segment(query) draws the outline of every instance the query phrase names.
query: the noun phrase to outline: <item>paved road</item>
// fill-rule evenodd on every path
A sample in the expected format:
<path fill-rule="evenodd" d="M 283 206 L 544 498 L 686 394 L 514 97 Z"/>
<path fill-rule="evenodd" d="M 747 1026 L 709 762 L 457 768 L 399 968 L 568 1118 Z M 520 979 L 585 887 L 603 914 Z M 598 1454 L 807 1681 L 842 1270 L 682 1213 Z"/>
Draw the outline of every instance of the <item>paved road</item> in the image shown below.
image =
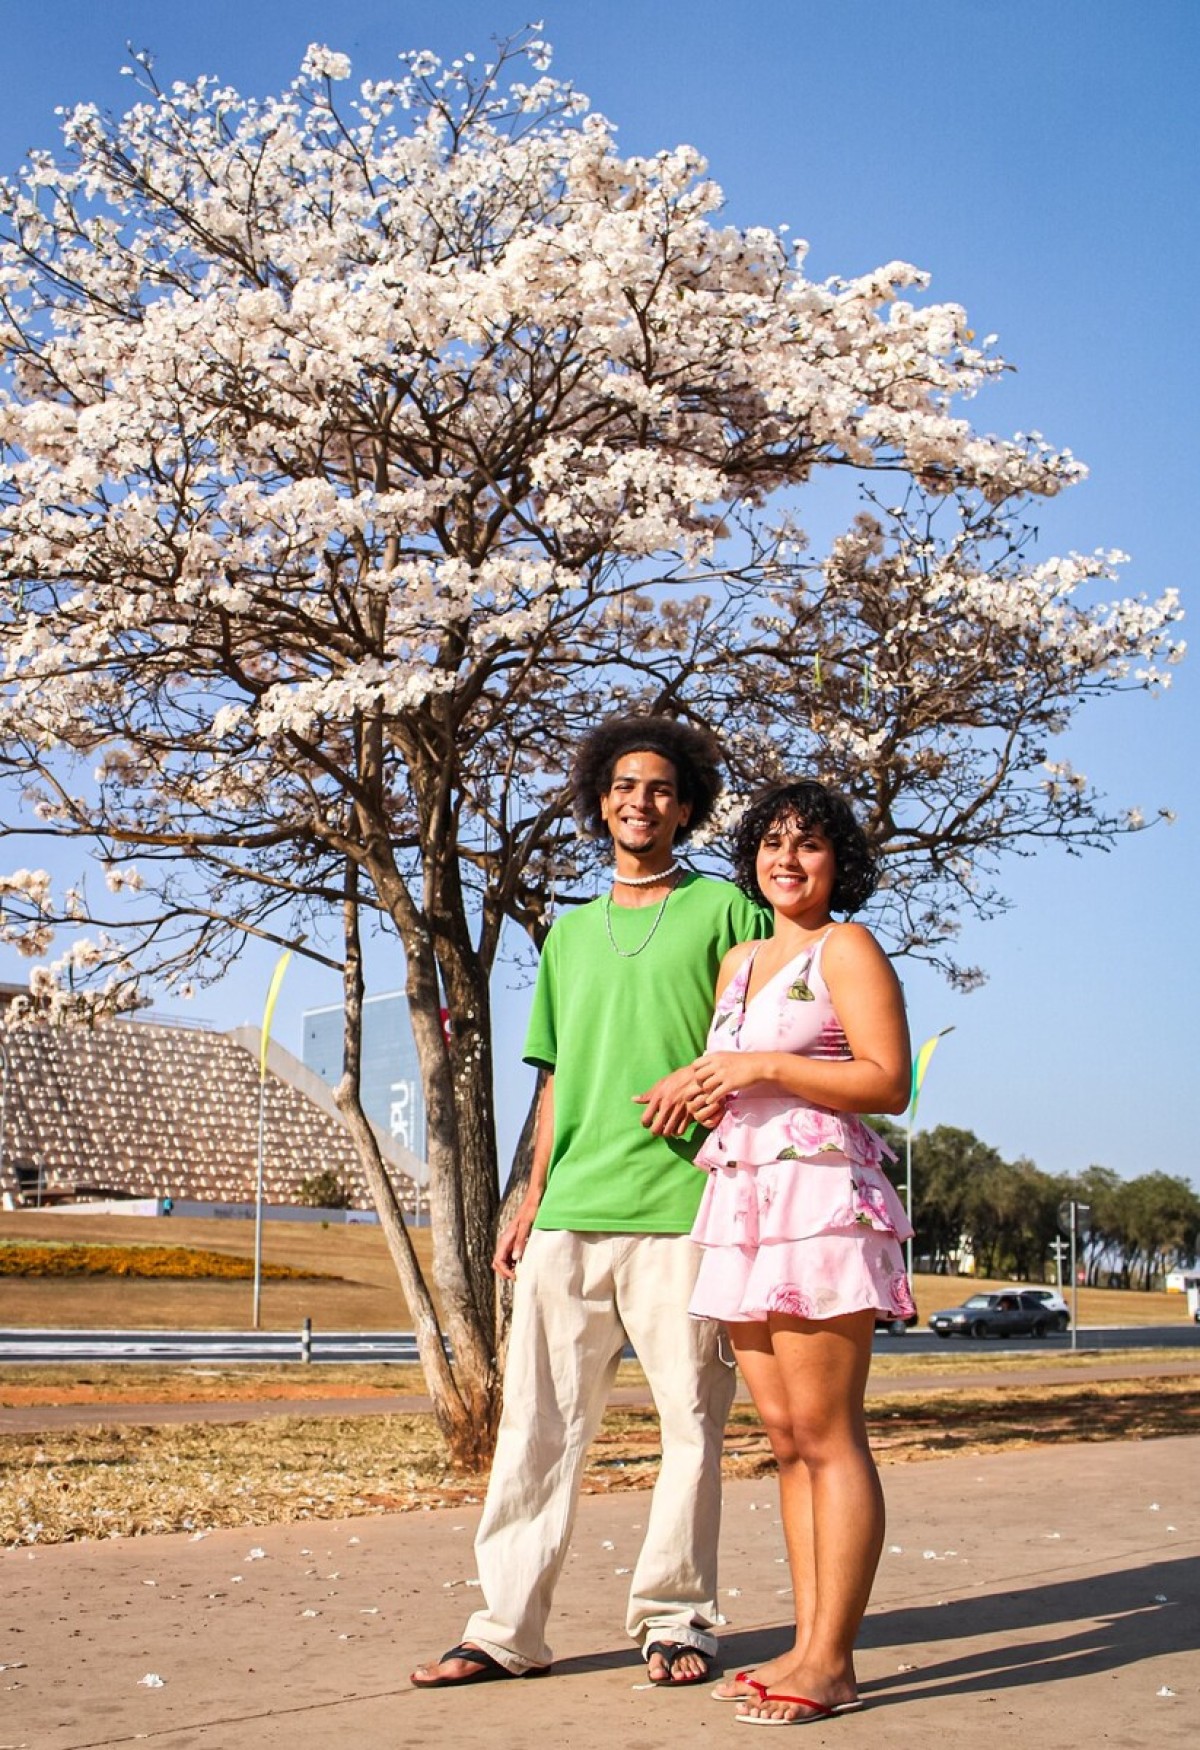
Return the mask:
<path fill-rule="evenodd" d="M 17 1327 L 0 1329 L 0 1364 L 117 1363 L 161 1362 L 332 1363 L 374 1362 L 412 1365 L 418 1361 L 416 1338 L 412 1332 L 334 1332 L 299 1329 L 279 1331 L 80 1330 Z"/>
<path fill-rule="evenodd" d="M 1072 1333 L 1054 1333 L 1038 1340 L 1030 1338 L 988 1338 L 977 1341 L 964 1337 L 939 1338 L 929 1331 L 914 1330 L 896 1338 L 880 1332 L 876 1338 L 876 1353 L 888 1353 L 894 1350 L 923 1355 L 935 1353 L 957 1353 L 966 1348 L 990 1351 L 1073 1352 Z M 1110 1327 L 1080 1327 L 1076 1334 L 1075 1350 L 1079 1352 L 1143 1347 L 1192 1349 L 1200 1353 L 1200 1325 L 1181 1320 L 1178 1324 Z"/>
<path fill-rule="evenodd" d="M 418 1360 L 415 1338 L 411 1332 L 378 1332 L 358 1333 L 279 1331 L 78 1331 L 0 1327 L 0 1364 L 39 1363 L 237 1362 L 258 1363 L 310 1361 L 314 1364 L 370 1362 L 412 1364 Z M 1031 1338 L 987 1339 L 974 1346 L 1035 1353 L 1090 1351 L 1139 1347 L 1200 1349 L 1200 1325 L 1182 1322 L 1170 1325 L 1080 1328 L 1076 1333 L 1056 1333 L 1035 1341 Z M 916 1328 L 899 1337 L 881 1331 L 876 1334 L 877 1353 L 892 1351 L 922 1355 L 957 1349 L 969 1339 L 941 1339 Z"/>

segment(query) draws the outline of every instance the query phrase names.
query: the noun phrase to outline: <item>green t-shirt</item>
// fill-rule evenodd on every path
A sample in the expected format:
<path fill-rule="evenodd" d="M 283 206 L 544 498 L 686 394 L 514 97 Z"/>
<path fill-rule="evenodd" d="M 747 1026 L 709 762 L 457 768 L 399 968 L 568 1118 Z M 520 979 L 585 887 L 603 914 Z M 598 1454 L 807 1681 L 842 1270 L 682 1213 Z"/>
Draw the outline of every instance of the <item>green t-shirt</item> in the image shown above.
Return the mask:
<path fill-rule="evenodd" d="M 603 898 L 562 916 L 549 933 L 542 955 L 524 1055 L 526 1061 L 554 1071 L 554 1137 L 548 1181 L 535 1223 L 538 1228 L 596 1231 L 671 1233 L 690 1231 L 705 1179 L 691 1164 L 702 1131 L 683 1139 L 656 1137 L 642 1126 L 643 1109 L 632 1098 L 699 1054 L 707 1035 L 719 963 L 733 944 L 769 934 L 771 919 L 732 884 L 687 874 L 672 891 L 656 930 L 641 953 L 627 958 L 615 952 L 606 929 Z M 627 953 L 646 940 L 658 908 L 611 906 L 613 938 Z"/>

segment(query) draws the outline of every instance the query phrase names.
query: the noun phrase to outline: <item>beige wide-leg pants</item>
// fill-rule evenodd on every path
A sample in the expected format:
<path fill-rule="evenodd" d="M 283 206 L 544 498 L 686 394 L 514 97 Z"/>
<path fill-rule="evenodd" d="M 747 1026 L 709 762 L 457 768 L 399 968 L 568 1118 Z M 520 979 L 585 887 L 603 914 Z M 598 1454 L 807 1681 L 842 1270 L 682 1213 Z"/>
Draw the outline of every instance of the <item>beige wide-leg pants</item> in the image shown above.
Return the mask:
<path fill-rule="evenodd" d="M 544 1630 L 572 1531 L 585 1452 L 599 1425 L 623 1347 L 630 1340 L 650 1384 L 661 1425 L 662 1462 L 631 1587 L 625 1627 L 641 1646 L 658 1638 L 715 1652 L 716 1574 L 720 1511 L 720 1453 L 736 1380 L 717 1325 L 690 1318 L 686 1311 L 700 1257 L 688 1236 L 534 1231 L 519 1265 L 497 1449 L 475 1547 L 485 1607 L 472 1616 L 463 1635 L 515 1673 L 552 1661 Z"/>

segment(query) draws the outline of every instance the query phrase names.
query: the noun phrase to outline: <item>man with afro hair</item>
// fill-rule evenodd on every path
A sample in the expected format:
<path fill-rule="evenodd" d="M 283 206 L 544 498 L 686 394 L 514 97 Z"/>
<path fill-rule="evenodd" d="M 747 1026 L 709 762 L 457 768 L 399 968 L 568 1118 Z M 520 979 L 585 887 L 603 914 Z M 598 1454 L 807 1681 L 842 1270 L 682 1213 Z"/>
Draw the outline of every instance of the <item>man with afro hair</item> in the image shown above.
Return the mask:
<path fill-rule="evenodd" d="M 643 1649 L 651 1682 L 666 1686 L 702 1683 L 716 1664 L 716 1575 L 722 1437 L 735 1383 L 720 1329 L 686 1313 L 699 1255 L 688 1236 L 704 1184 L 691 1162 L 700 1138 L 690 1121 L 681 1089 L 706 1038 L 718 966 L 732 944 L 767 934 L 768 920 L 735 886 L 690 872 L 676 860 L 677 846 L 709 818 L 721 787 L 719 746 L 711 735 L 673 719 L 648 715 L 611 718 L 585 737 L 572 773 L 577 816 L 584 829 L 612 840 L 615 868 L 605 892 L 556 921 L 543 949 L 524 1057 L 547 1074 L 539 1107 L 530 1182 L 516 1217 L 500 1236 L 493 1265 L 516 1283 L 500 1433 L 476 1548 L 483 1601 L 457 1647 L 412 1674 L 420 1688 L 547 1674 L 552 1656 L 544 1635 L 556 1581 L 568 1548 L 585 1452 L 599 1424 L 624 1346 L 631 1341 L 651 1387 L 661 1423 L 662 1460 L 630 1589 L 626 1628 Z"/>

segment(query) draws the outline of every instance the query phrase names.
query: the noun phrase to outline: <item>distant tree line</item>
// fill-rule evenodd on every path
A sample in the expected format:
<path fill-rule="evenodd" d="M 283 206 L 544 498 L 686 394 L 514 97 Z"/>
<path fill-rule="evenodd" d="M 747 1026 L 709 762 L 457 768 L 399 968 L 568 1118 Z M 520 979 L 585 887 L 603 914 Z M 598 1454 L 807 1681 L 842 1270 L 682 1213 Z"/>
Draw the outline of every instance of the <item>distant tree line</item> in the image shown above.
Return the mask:
<path fill-rule="evenodd" d="M 943 1126 L 913 1135 L 913 1218 L 916 1229 L 914 1252 L 936 1272 L 955 1273 L 969 1254 L 978 1275 L 1042 1280 L 1060 1234 L 1059 1210 L 1070 1198 L 1090 1206 L 1090 1229 L 1078 1242 L 1077 1260 L 1089 1285 L 1152 1289 L 1169 1270 L 1194 1265 L 1200 1245 L 1200 1197 L 1187 1180 L 1158 1170 L 1127 1179 L 1100 1165 L 1075 1175 L 1045 1173 L 1028 1158 L 1010 1162 L 968 1130 Z M 905 1177 L 903 1128 L 884 1119 L 873 1121 L 898 1155 L 889 1173 L 902 1191 Z"/>

